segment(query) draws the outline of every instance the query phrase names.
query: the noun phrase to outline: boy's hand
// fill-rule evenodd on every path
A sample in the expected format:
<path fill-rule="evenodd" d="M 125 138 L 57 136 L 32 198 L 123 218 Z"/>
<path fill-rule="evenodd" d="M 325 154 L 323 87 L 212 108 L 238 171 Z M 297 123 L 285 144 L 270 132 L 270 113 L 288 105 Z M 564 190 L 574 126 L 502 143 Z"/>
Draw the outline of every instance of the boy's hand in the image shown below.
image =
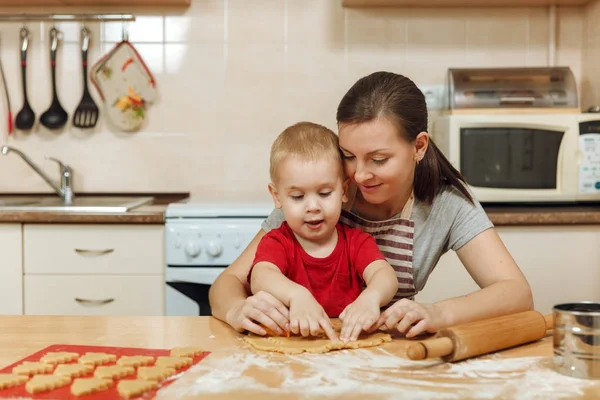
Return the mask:
<path fill-rule="evenodd" d="M 371 295 L 365 291 L 352 303 L 346 307 L 339 317 L 343 322 L 341 333 L 341 340 L 345 342 L 357 340 L 362 330 L 367 331 L 377 322 L 380 316 L 380 300 L 377 296 Z"/>
<path fill-rule="evenodd" d="M 337 342 L 339 340 L 336 335 L 330 320 L 323 308 L 316 300 L 309 291 L 304 288 L 291 298 L 289 316 L 290 314 L 290 331 L 295 334 L 300 334 L 305 337 L 310 336 L 316 336 L 322 332 L 324 332 L 330 340 Z"/>

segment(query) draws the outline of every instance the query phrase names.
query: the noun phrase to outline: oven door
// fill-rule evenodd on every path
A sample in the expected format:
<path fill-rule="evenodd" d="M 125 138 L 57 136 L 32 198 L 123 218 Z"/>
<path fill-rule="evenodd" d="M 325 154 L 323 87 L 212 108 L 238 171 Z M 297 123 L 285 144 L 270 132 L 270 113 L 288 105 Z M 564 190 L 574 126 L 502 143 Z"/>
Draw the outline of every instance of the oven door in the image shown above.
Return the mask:
<path fill-rule="evenodd" d="M 225 267 L 219 266 L 208 267 L 204 266 L 192 267 L 167 266 L 166 273 L 166 316 L 211 316 L 211 310 L 208 295 L 210 287 Z"/>

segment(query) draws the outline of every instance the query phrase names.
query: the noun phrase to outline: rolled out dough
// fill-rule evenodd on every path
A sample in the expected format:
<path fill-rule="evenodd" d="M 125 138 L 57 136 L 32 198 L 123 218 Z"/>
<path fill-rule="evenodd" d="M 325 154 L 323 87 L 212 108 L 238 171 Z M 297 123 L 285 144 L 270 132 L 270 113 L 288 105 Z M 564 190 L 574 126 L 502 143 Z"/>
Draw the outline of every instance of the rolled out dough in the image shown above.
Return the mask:
<path fill-rule="evenodd" d="M 361 348 L 377 346 L 391 341 L 391 335 L 387 333 L 381 332 L 368 333 L 362 332 L 357 341 L 343 343 L 342 341 L 332 342 L 323 334 L 313 337 L 292 336 L 290 337 L 264 337 L 252 334 L 244 337 L 244 341 L 251 345 L 255 349 L 264 351 L 277 352 L 285 354 L 316 353 L 324 353 L 336 350 Z M 336 332 L 339 338 L 340 329 L 334 325 Z"/>

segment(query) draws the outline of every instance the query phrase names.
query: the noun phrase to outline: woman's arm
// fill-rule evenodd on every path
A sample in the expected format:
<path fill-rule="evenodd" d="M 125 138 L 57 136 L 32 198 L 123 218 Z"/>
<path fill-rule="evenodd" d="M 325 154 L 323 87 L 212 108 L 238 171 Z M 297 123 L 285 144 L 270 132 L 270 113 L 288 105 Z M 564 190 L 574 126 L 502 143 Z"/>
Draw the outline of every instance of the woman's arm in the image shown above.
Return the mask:
<path fill-rule="evenodd" d="M 442 301 L 435 304 L 439 309 L 445 320 L 444 325 L 448 326 L 533 309 L 534 305 L 531 289 L 526 279 L 495 230 L 493 228 L 482 232 L 471 240 L 457 251 L 457 255 L 471 276 L 481 289 L 473 293 L 463 296 Z"/>
<path fill-rule="evenodd" d="M 209 299 L 213 316 L 227 323 L 239 331 L 247 330 L 260 335 L 265 335 L 266 331 L 255 322 L 262 324 L 274 332 L 281 334 L 288 329 L 288 310 L 282 303 L 269 294 L 264 292 L 257 293 L 253 296 L 248 297 L 250 289 L 247 279 L 258 245 L 265 232 L 260 230 L 239 257 L 219 275 L 209 290 Z"/>
<path fill-rule="evenodd" d="M 465 296 L 445 300 L 432 304 L 422 304 L 406 299 L 398 301 L 384 312 L 376 325 L 391 329 L 396 328 L 408 337 L 412 337 L 424 332 L 435 332 L 445 327 L 533 309 L 533 299 L 529 284 L 493 227 L 483 231 L 457 250 L 457 255 L 469 273 L 481 289 Z"/>

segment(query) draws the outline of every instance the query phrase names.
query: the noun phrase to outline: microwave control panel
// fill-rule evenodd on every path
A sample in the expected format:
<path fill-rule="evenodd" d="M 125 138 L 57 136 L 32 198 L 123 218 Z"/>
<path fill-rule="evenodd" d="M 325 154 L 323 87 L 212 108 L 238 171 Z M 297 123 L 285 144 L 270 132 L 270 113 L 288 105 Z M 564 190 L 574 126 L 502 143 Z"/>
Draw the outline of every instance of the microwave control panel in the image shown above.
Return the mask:
<path fill-rule="evenodd" d="M 582 156 L 579 173 L 579 193 L 600 193 L 600 120 L 582 122 L 579 125 L 580 129 L 579 142 L 579 149 Z"/>

